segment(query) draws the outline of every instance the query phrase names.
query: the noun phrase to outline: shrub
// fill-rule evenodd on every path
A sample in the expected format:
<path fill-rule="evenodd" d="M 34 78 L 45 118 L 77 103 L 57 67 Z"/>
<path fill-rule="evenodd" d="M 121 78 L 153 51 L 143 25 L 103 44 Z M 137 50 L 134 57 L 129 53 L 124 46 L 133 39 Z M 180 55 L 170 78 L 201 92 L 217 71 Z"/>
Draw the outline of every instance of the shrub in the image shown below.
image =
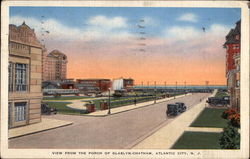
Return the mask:
<path fill-rule="evenodd" d="M 232 115 L 237 113 L 237 110 L 232 108 L 229 109 L 223 112 L 222 117 L 222 118 L 227 119 L 228 119 L 228 117 Z"/>
<path fill-rule="evenodd" d="M 219 143 L 220 141 L 220 147 L 223 149 L 240 149 L 240 135 L 238 131 L 238 128 L 235 127 L 229 122 L 228 126 L 226 127 L 222 133 L 222 138 L 221 136 Z"/>
<path fill-rule="evenodd" d="M 228 118 L 230 121 L 232 125 L 233 126 L 239 128 L 240 128 L 240 114 L 238 113 L 234 114 L 233 114 L 228 117 Z"/>

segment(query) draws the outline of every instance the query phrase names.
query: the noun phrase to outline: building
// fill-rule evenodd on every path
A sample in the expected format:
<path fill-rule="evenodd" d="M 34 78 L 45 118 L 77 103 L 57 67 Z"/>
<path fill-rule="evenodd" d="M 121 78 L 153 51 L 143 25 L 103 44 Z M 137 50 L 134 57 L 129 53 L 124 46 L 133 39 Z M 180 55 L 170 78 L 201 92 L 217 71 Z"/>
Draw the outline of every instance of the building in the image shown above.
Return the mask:
<path fill-rule="evenodd" d="M 124 90 L 128 91 L 132 89 L 134 85 L 134 80 L 130 78 L 126 79 L 124 78 L 120 78 L 118 79 L 114 79 L 113 82 L 113 86 L 112 84 L 113 90 Z"/>
<path fill-rule="evenodd" d="M 109 79 L 77 79 L 76 82 L 76 88 L 80 90 L 80 93 L 94 93 L 96 94 L 101 93 L 107 91 L 108 91 L 108 90 L 111 86 L 111 80 Z"/>
<path fill-rule="evenodd" d="M 63 79 L 65 80 L 57 81 L 46 81 L 42 82 L 42 89 L 75 89 L 76 87 L 76 85 L 74 79 Z"/>
<path fill-rule="evenodd" d="M 43 81 L 60 81 L 66 79 L 67 75 L 67 61 L 68 63 L 67 57 L 65 54 L 57 50 L 54 50 L 48 54 L 45 59 L 45 61 L 43 67 Z"/>
<path fill-rule="evenodd" d="M 9 114 L 8 118 L 9 124 L 9 128 L 11 128 L 30 124 L 37 123 L 41 121 L 41 106 L 42 94 L 41 90 L 42 70 L 42 46 L 36 37 L 35 31 L 23 22 L 23 25 L 18 26 L 11 24 L 9 26 L 9 57 L 8 78 L 9 90 L 8 109 Z"/>
<path fill-rule="evenodd" d="M 76 88 L 76 84 L 74 80 L 75 79 L 65 79 L 61 81 L 60 82 L 62 89 L 75 89 Z"/>
<path fill-rule="evenodd" d="M 239 111 L 240 107 L 240 49 L 241 45 L 240 41 L 241 37 L 241 21 L 238 21 L 235 28 L 230 30 L 226 37 L 226 41 L 224 45 L 224 48 L 226 48 L 226 72 L 227 84 L 230 95 L 230 107 L 237 108 Z"/>
<path fill-rule="evenodd" d="M 241 21 L 238 21 L 235 28 L 230 30 L 226 37 L 226 41 L 224 45 L 224 48 L 226 48 L 226 76 L 228 76 L 228 73 L 236 68 L 234 60 L 234 55 L 240 53 L 240 37 L 241 37 L 240 33 L 241 25 Z"/>
<path fill-rule="evenodd" d="M 236 54 L 235 54 L 233 58 L 234 58 L 235 65 L 236 67 L 231 74 L 232 78 L 231 76 L 232 81 L 230 89 L 231 102 L 231 106 L 237 108 L 235 109 L 240 110 L 240 53 Z"/>
<path fill-rule="evenodd" d="M 44 73 L 46 68 L 47 62 L 47 50 L 43 44 L 42 50 L 43 48 L 42 62 L 42 81 L 45 81 L 45 75 L 47 74 Z"/>

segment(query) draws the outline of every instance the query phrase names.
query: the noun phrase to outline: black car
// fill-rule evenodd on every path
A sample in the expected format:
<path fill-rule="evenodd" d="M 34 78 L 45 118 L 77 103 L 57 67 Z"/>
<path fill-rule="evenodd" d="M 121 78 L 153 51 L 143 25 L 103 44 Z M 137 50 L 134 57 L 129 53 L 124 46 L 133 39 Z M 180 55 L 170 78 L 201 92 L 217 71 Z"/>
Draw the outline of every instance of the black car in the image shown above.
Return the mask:
<path fill-rule="evenodd" d="M 167 110 L 166 112 L 167 116 L 175 116 L 179 115 L 179 114 L 184 112 L 186 111 L 186 107 L 184 103 L 178 102 L 174 104 L 168 104 L 167 106 Z"/>
<path fill-rule="evenodd" d="M 41 110 L 42 114 L 50 115 L 51 113 L 56 114 L 57 114 L 57 110 L 58 109 L 49 107 L 49 105 L 45 103 L 42 103 L 41 106 Z"/>
<path fill-rule="evenodd" d="M 230 97 L 229 96 L 225 96 L 223 97 L 209 97 L 207 101 L 208 104 L 214 106 L 226 106 L 230 104 Z"/>
<path fill-rule="evenodd" d="M 176 104 L 168 104 L 167 107 L 167 113 L 166 111 L 167 116 L 176 116 L 181 112 L 178 111 L 178 107 L 180 107 Z"/>

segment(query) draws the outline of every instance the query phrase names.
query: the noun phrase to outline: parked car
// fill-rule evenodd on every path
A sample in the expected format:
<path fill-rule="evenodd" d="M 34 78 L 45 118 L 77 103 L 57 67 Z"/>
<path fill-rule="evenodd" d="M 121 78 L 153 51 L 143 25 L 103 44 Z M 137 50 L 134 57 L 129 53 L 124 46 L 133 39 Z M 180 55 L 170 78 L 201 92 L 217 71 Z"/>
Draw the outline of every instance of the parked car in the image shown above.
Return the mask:
<path fill-rule="evenodd" d="M 168 104 L 167 106 L 167 110 L 166 112 L 167 116 L 175 116 L 179 115 L 179 114 L 184 112 L 186 111 L 186 107 L 184 103 L 178 102 L 174 104 Z"/>
<path fill-rule="evenodd" d="M 57 110 L 58 109 L 49 107 L 49 105 L 45 103 L 42 103 L 41 106 L 41 110 L 42 114 L 46 114 L 49 115 L 52 114 L 50 113 L 57 114 Z"/>
<path fill-rule="evenodd" d="M 205 101 L 210 105 L 215 106 L 226 106 L 230 104 L 230 97 L 229 96 L 225 96 L 223 97 L 211 97 L 207 99 L 209 100 Z"/>

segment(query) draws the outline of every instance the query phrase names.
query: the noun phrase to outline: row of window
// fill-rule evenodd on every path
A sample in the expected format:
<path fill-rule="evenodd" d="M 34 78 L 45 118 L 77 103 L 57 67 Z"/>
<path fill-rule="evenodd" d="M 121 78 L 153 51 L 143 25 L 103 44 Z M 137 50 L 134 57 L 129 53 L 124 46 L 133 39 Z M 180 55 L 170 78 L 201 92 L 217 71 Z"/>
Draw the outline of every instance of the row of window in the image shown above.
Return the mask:
<path fill-rule="evenodd" d="M 11 46 L 9 46 L 13 49 L 18 49 L 25 50 L 29 50 L 29 46 L 21 44 L 15 43 L 10 43 Z"/>
<path fill-rule="evenodd" d="M 27 64 L 15 63 L 9 63 L 8 74 L 9 86 L 9 90 L 10 92 L 15 91 L 27 91 L 28 85 L 27 78 L 28 69 Z"/>

